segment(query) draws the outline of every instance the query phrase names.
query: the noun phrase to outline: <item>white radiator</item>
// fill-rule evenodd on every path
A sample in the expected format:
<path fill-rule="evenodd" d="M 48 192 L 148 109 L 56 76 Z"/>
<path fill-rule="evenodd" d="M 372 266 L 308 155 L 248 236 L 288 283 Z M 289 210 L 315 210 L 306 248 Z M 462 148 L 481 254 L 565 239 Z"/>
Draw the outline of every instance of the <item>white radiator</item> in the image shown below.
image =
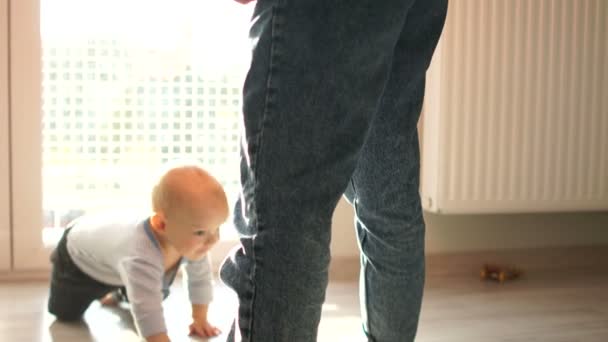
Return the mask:
<path fill-rule="evenodd" d="M 432 212 L 455 213 L 489 213 L 608 210 L 608 0 L 451 0 L 444 32 L 428 74 L 426 99 L 422 125 L 422 195 L 424 208 Z"/>

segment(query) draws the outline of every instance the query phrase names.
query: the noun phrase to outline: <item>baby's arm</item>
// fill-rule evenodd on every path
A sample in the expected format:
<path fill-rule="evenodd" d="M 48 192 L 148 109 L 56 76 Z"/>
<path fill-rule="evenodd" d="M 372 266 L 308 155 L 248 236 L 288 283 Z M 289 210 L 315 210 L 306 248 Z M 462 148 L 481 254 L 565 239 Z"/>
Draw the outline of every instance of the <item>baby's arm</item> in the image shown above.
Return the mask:
<path fill-rule="evenodd" d="M 152 261 L 139 257 L 132 257 L 122 261 L 119 267 L 120 274 L 125 285 L 131 306 L 131 312 L 133 316 L 135 325 L 138 330 L 139 334 L 149 342 L 170 341 L 167 331 L 163 314 L 162 301 L 163 300 L 162 287 L 163 270 L 161 265 Z"/>
<path fill-rule="evenodd" d="M 193 322 L 190 326 L 190 334 L 195 335 L 207 337 L 216 336 L 222 332 L 218 328 L 214 326 L 209 323 L 207 318 L 208 306 L 207 304 L 192 304 L 192 314 Z"/>
<path fill-rule="evenodd" d="M 150 336 L 146 337 L 146 342 L 170 342 L 170 340 L 167 334 L 165 333 L 160 333 Z"/>
<path fill-rule="evenodd" d="M 187 286 L 190 300 L 192 304 L 192 314 L 193 322 L 190 326 L 190 333 L 206 337 L 216 336 L 220 334 L 220 330 L 208 322 L 208 306 L 212 299 L 213 295 L 213 277 L 211 269 L 210 260 L 207 256 L 200 260 L 187 263 L 185 267 L 184 285 Z"/>

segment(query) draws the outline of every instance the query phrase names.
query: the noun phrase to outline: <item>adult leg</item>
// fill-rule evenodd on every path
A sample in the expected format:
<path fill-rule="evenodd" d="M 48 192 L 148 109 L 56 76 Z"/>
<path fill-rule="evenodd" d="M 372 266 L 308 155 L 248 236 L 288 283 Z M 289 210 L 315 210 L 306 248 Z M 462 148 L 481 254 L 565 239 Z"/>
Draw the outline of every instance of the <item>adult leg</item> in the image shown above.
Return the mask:
<path fill-rule="evenodd" d="M 410 9 L 396 48 L 390 77 L 383 95 L 379 109 L 372 123 L 369 135 L 363 147 L 357 168 L 353 175 L 347 196 L 355 208 L 357 234 L 361 251 L 361 265 L 360 298 L 365 330 L 370 341 L 394 342 L 413 341 L 416 334 L 423 292 L 425 270 L 424 263 L 424 237 L 425 229 L 420 202 L 419 189 L 419 150 L 417 123 L 422 106 L 426 72 L 444 23 L 447 5 L 447 0 L 417 0 Z"/>
<path fill-rule="evenodd" d="M 255 43 L 252 63 L 244 87 L 244 135 L 241 167 L 242 195 L 235 209 L 235 223 L 243 244 L 224 261 L 220 271 L 221 279 L 236 291 L 239 299 L 238 318 L 229 339 L 261 342 L 284 341 L 292 342 L 315 341 L 327 282 L 331 218 L 337 202 L 349 183 L 369 128 L 390 74 L 394 50 L 413 0 L 369 1 L 341 1 L 314 0 L 302 1 L 258 0 L 251 33 Z"/>

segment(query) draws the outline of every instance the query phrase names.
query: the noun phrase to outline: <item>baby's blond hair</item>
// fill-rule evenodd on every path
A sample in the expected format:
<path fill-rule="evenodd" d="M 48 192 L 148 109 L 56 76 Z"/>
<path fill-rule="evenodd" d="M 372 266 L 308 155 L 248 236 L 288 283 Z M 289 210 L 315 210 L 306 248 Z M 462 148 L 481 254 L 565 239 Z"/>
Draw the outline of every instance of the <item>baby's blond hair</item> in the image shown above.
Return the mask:
<path fill-rule="evenodd" d="M 190 164 L 173 164 L 168 167 L 155 184 L 152 191 L 152 210 L 157 213 L 162 213 L 166 216 L 171 216 L 179 209 L 192 207 L 190 201 L 203 201 L 207 206 L 216 207 L 219 205 L 226 205 L 227 201 L 225 193 L 220 183 L 211 175 L 200 166 L 196 164 L 188 163 Z"/>

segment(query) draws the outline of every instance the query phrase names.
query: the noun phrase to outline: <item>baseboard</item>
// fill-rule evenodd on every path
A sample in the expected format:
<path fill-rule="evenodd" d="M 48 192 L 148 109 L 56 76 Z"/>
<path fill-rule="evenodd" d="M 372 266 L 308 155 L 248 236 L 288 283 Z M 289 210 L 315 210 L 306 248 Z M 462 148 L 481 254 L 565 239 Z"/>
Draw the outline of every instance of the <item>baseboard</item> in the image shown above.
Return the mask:
<path fill-rule="evenodd" d="M 473 275 L 478 275 L 482 264 L 489 263 L 514 266 L 524 271 L 533 271 L 537 272 L 561 270 L 566 271 L 583 271 L 608 270 L 608 246 L 583 246 L 581 247 L 564 247 L 529 249 L 521 249 L 486 251 L 461 253 L 439 254 L 427 256 L 427 272 L 428 276 Z"/>
<path fill-rule="evenodd" d="M 537 272 L 561 270 L 568 271 L 608 271 L 608 246 L 561 247 L 553 248 L 519 249 L 431 254 L 426 256 L 426 273 L 428 277 L 437 276 L 477 276 L 481 268 L 485 263 L 489 263 L 514 266 L 525 271 L 533 271 Z M 358 279 L 359 273 L 359 259 L 354 257 L 339 257 L 333 259 L 330 266 L 330 281 L 354 281 Z"/>
<path fill-rule="evenodd" d="M 357 281 L 359 276 L 360 263 L 360 259 L 356 257 L 333 257 L 330 264 L 329 271 L 329 277 L 330 281 Z"/>
<path fill-rule="evenodd" d="M 604 272 L 608 271 L 608 245 L 602 246 L 565 247 L 528 249 L 514 249 L 486 251 L 431 254 L 426 256 L 427 276 L 458 276 L 477 275 L 482 265 L 486 263 L 494 263 L 514 266 L 525 271 L 553 271 L 560 270 L 572 272 L 577 271 L 597 271 Z M 329 274 L 330 281 L 356 281 L 359 276 L 360 260 L 356 257 L 334 257 L 330 264 Z M 4 282 L 11 281 L 37 281 L 49 279 L 49 270 L 34 270 L 30 271 L 0 272 L 0 281 Z"/>
<path fill-rule="evenodd" d="M 31 271 L 0 271 L 0 282 L 15 282 L 38 281 L 48 281 L 50 278 L 50 274 L 48 270 L 33 270 Z"/>

